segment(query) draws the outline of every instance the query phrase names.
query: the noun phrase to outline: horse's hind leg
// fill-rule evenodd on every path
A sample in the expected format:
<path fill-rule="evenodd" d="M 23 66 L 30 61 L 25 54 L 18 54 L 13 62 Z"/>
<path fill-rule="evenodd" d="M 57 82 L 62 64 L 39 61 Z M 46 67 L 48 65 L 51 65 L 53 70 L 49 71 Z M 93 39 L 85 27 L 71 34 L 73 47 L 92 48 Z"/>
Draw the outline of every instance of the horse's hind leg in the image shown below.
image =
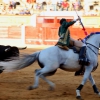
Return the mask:
<path fill-rule="evenodd" d="M 39 77 L 41 78 L 50 85 L 49 90 L 51 91 L 55 89 L 55 84 L 42 75 Z"/>
<path fill-rule="evenodd" d="M 35 78 L 34 83 L 34 85 L 30 86 L 29 86 L 28 90 L 32 90 L 38 88 L 39 82 L 39 75 L 36 74 L 37 70 L 36 69 L 35 74 L 34 80 Z"/>
<path fill-rule="evenodd" d="M 30 86 L 28 89 L 30 90 L 38 88 L 39 82 L 39 78 L 41 78 L 50 85 L 50 88 L 53 89 L 55 85 L 54 84 L 54 83 L 47 79 L 46 78 L 45 76 L 49 76 L 54 74 L 50 72 L 56 72 L 56 69 L 53 70 L 49 67 L 45 67 L 39 70 L 35 70 L 35 80 L 34 85 Z M 48 73 L 50 74 L 45 74 Z"/>

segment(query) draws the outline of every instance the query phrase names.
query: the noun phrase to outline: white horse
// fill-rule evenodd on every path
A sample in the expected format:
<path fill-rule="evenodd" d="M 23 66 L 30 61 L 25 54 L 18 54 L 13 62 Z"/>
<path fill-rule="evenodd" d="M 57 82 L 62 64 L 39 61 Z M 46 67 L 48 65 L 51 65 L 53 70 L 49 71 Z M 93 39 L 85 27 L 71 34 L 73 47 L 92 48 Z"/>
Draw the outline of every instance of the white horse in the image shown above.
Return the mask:
<path fill-rule="evenodd" d="M 19 58 L 8 62 L 0 62 L 0 66 L 2 66 L 4 67 L 0 67 L 0 69 L 3 69 L 5 71 L 13 71 L 22 69 L 26 67 L 27 67 L 32 64 L 36 61 L 38 61 L 39 65 L 40 65 L 41 69 L 36 69 L 35 72 L 35 80 L 33 85 L 29 87 L 29 91 L 30 90 L 38 88 L 39 82 L 39 78 L 41 78 L 49 84 L 51 89 L 54 89 L 55 85 L 55 84 L 46 78 L 46 76 L 49 76 L 54 74 L 58 68 L 62 69 L 62 70 L 74 72 L 74 71 L 78 71 L 81 67 L 78 62 L 79 54 L 75 53 L 74 53 L 72 49 L 70 49 L 67 51 L 62 49 L 57 46 L 54 46 L 47 48 L 43 50 L 39 51 L 29 55 L 22 57 Z M 87 50 L 86 54 L 88 59 L 90 60 L 90 64 L 89 66 L 85 66 L 85 71 L 83 77 L 83 79 L 81 83 L 76 90 L 77 98 L 78 99 L 82 99 L 81 96 L 80 92 L 88 79 L 89 79 L 93 87 L 94 92 L 100 96 L 100 93 L 97 88 L 94 80 L 91 74 L 91 73 L 95 67 L 96 66 L 97 66 L 98 61 L 98 57 L 100 42 L 100 32 L 97 32 L 87 38 L 86 42 L 87 46 Z"/>

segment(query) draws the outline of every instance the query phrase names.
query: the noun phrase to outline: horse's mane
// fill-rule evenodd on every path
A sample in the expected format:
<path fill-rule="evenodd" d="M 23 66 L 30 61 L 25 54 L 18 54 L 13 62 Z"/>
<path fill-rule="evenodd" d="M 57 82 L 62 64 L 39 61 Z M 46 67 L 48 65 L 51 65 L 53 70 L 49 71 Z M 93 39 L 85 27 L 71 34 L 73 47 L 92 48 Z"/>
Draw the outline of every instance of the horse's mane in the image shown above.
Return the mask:
<path fill-rule="evenodd" d="M 92 36 L 96 34 L 100 34 L 100 32 L 93 32 L 91 33 L 83 39 L 85 40 L 86 41 Z"/>

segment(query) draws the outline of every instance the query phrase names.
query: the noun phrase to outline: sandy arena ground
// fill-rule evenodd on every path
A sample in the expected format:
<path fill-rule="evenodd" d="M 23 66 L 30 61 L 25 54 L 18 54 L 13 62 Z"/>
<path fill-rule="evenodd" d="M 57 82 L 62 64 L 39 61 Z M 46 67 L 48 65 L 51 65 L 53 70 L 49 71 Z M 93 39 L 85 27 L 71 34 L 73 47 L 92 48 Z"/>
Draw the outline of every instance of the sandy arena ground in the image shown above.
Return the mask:
<path fill-rule="evenodd" d="M 27 90 L 28 86 L 32 85 L 34 81 L 34 70 L 39 68 L 38 64 L 36 62 L 30 66 L 26 68 L 15 72 L 7 73 L 2 73 L 0 76 L 0 100 L 77 100 L 76 97 L 76 93 L 75 91 L 77 87 L 78 87 L 81 82 L 82 78 L 82 76 L 78 76 L 76 77 L 73 72 L 66 72 L 59 69 L 58 70 L 55 75 L 47 78 L 49 79 L 55 83 L 56 85 L 55 91 L 48 91 L 48 84 L 44 82 L 44 81 L 40 79 L 40 84 L 38 89 L 32 90 Z M 98 95 L 94 94 L 92 87 L 89 81 L 85 84 L 85 85 L 82 91 L 81 92 L 82 97 L 86 100 L 100 100 L 100 97 L 99 99 Z M 92 73 L 92 74 L 96 82 L 96 84 L 100 91 L 100 64 L 98 68 L 95 72 Z M 35 51 L 37 51 L 37 49 L 27 49 L 20 52 L 33 53 Z M 99 58 L 100 60 L 100 55 Z"/>

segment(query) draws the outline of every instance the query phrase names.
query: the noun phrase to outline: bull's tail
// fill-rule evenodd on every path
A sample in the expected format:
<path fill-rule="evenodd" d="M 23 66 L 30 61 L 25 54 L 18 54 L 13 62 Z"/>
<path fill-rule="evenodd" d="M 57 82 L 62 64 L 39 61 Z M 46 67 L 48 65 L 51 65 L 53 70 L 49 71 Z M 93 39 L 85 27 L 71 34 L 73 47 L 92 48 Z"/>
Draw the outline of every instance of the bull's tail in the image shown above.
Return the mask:
<path fill-rule="evenodd" d="M 35 53 L 28 55 L 22 57 L 11 61 L 5 62 L 0 62 L 0 70 L 4 70 L 6 72 L 10 72 L 22 69 L 26 67 L 27 67 L 32 64 L 37 60 L 39 53 L 40 52 L 35 52 Z"/>

